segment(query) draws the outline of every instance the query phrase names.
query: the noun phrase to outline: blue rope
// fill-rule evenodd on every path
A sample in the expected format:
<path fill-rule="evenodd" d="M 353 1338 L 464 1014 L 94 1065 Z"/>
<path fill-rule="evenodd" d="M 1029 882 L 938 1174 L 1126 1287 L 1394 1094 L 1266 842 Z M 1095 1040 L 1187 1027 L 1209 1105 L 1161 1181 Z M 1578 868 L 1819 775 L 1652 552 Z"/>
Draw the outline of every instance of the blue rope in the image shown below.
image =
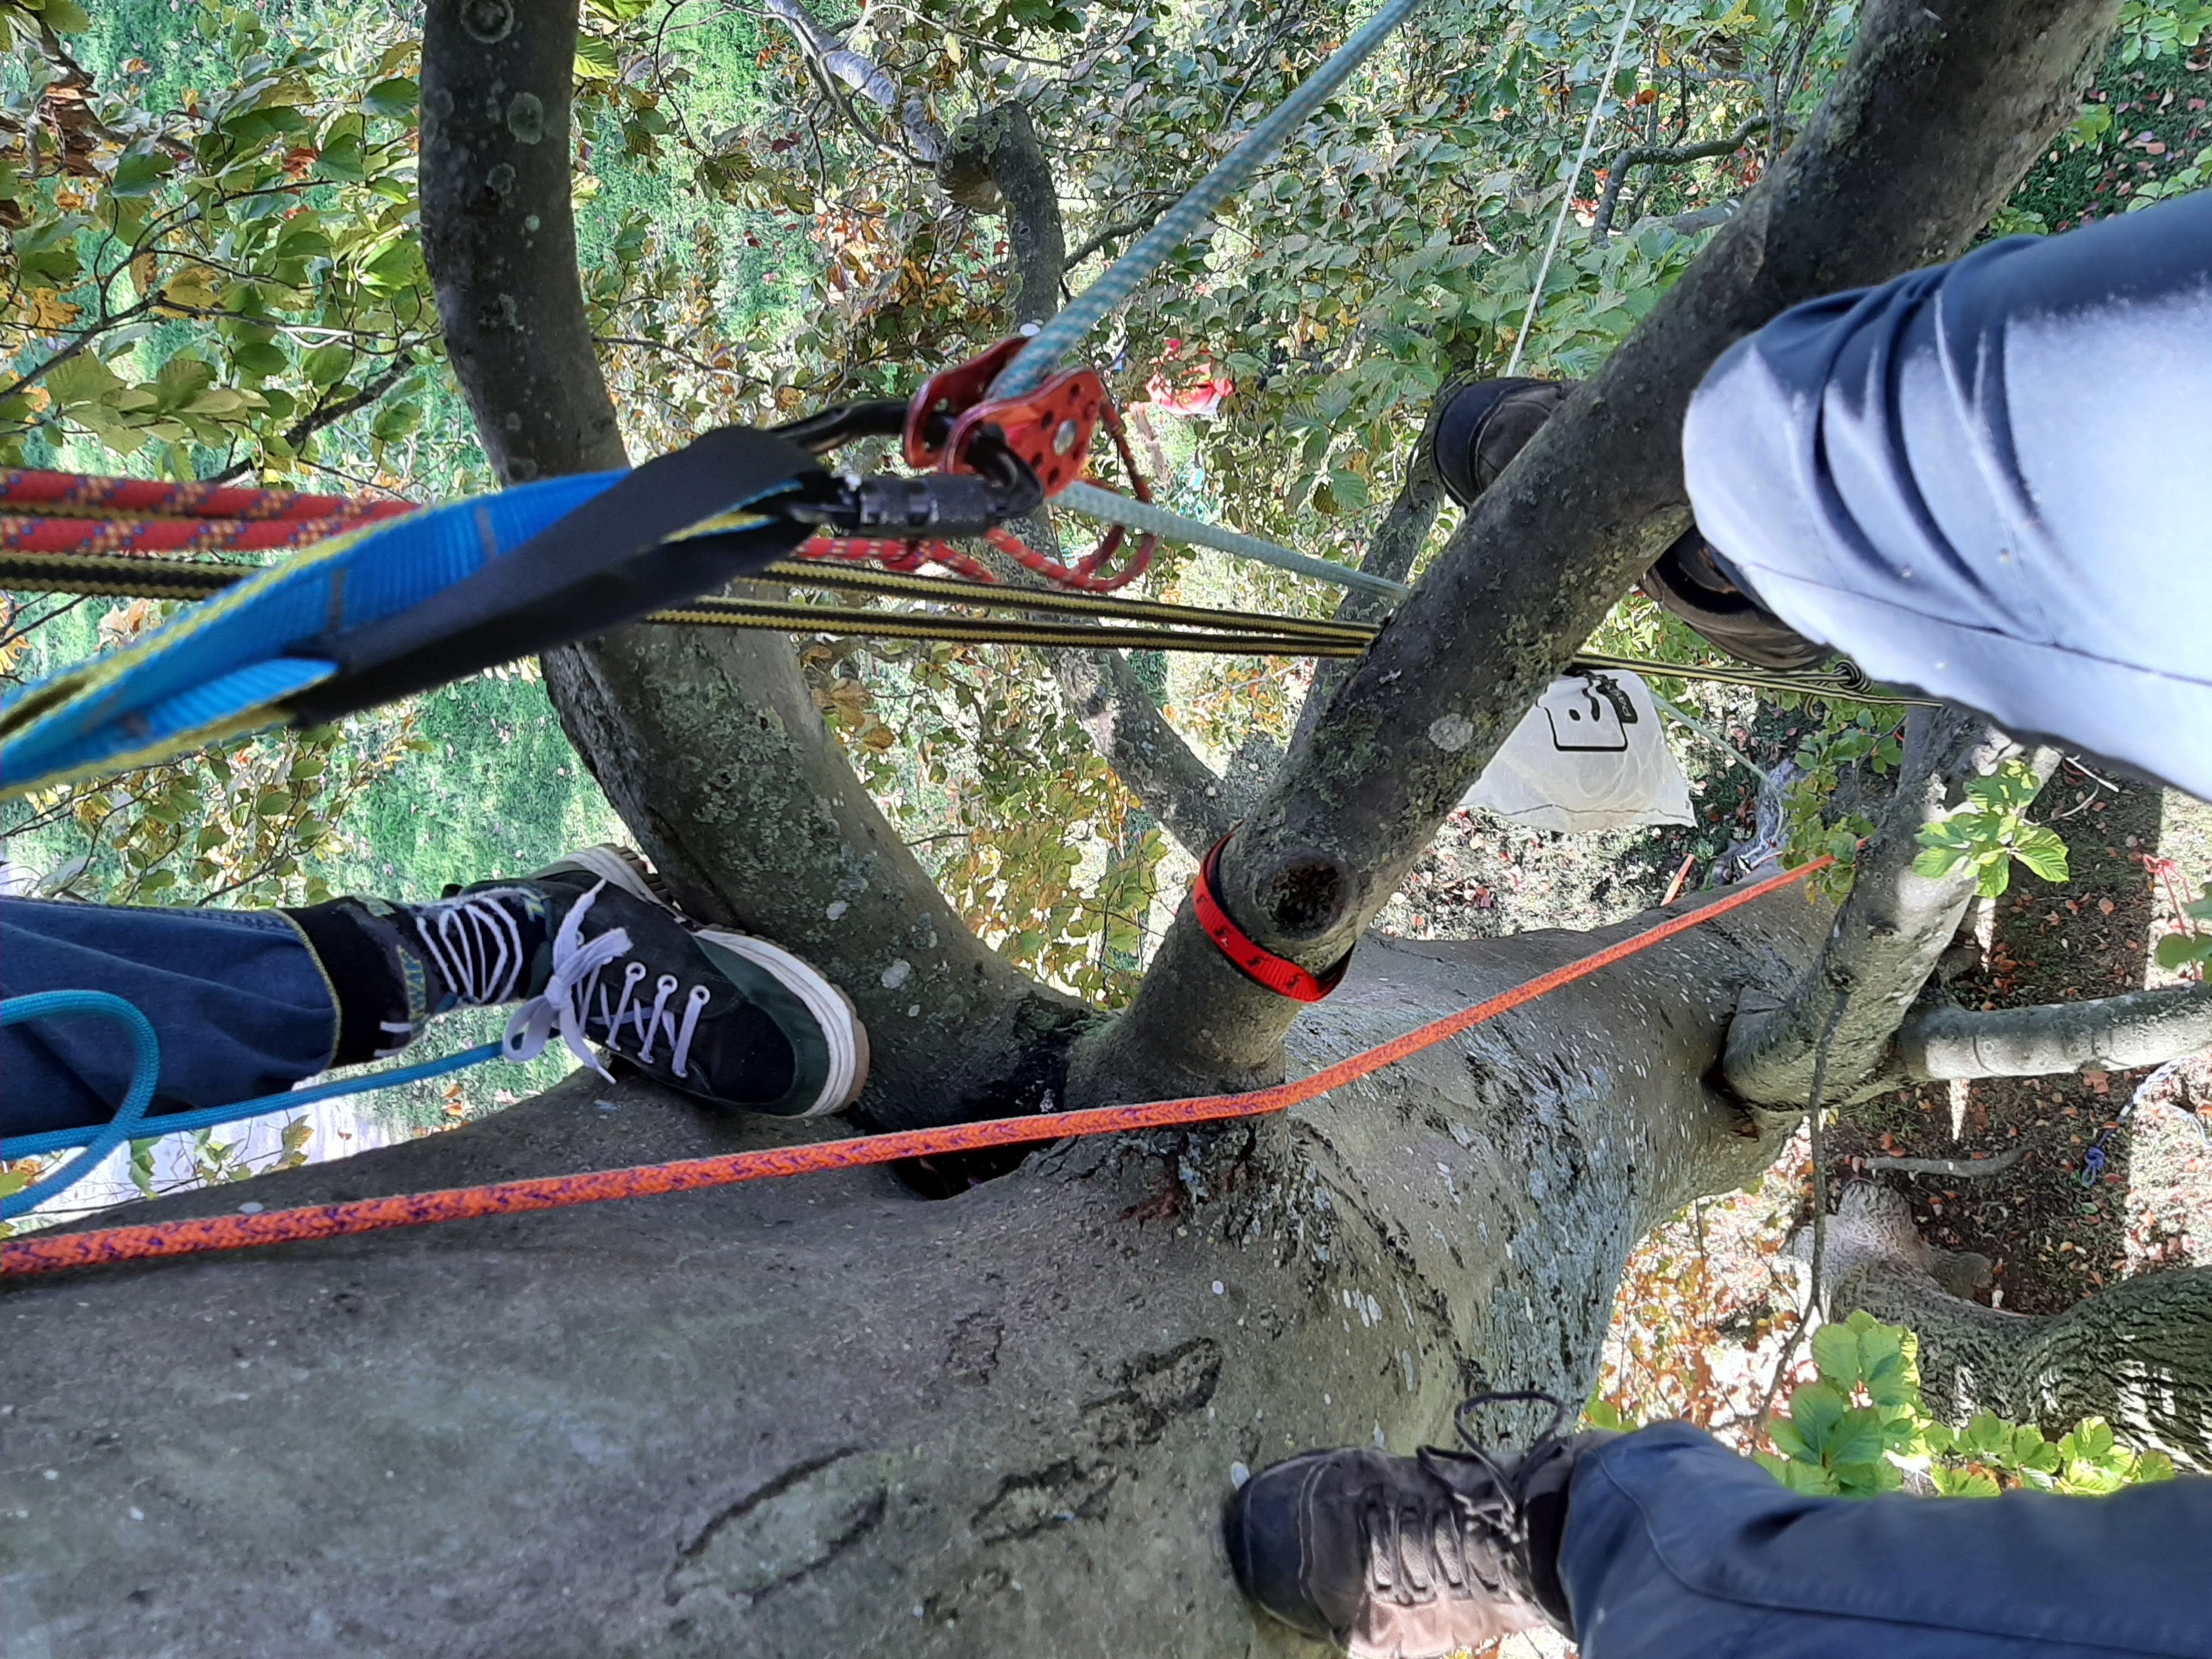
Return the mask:
<path fill-rule="evenodd" d="M 151 1024 L 137 1008 L 118 996 L 95 991 L 56 991 L 9 999 L 0 1004 L 0 1027 L 35 1018 L 90 1015 L 112 1019 L 125 1027 L 133 1046 L 133 1073 L 125 1097 L 110 1122 L 90 1132 L 85 1152 L 57 1172 L 0 1200 L 0 1220 L 10 1220 L 78 1182 L 116 1147 L 127 1140 L 143 1119 L 154 1094 L 160 1067 L 159 1043 Z M 11 1146 L 0 1146 L 0 1156 L 15 1157 Z"/>
<path fill-rule="evenodd" d="M 0 1200 L 0 1219 L 11 1219 L 69 1188 L 91 1172 L 112 1150 L 129 1140 L 193 1132 L 457 1072 L 501 1056 L 499 1042 L 484 1044 L 440 1059 L 194 1111 L 146 1115 L 160 1075 L 159 1042 L 150 1024 L 132 1004 L 105 992 L 62 991 L 13 998 L 0 1003 L 0 1026 L 54 1015 L 94 1014 L 118 1020 L 130 1030 L 135 1050 L 131 1084 L 113 1118 L 104 1125 L 64 1128 L 0 1141 L 0 1159 L 11 1161 L 83 1146 L 83 1154 L 33 1186 Z"/>
<path fill-rule="evenodd" d="M 1079 346 L 1092 327 L 1127 300 L 1169 253 L 1196 234 L 1213 215 L 1313 112 L 1411 11 L 1417 0 L 1387 0 L 1387 3 L 1278 106 L 1246 134 L 1237 145 L 1113 264 L 1033 337 L 990 388 L 994 398 L 1004 398 L 1030 392 L 1054 372 L 1061 360 Z"/>

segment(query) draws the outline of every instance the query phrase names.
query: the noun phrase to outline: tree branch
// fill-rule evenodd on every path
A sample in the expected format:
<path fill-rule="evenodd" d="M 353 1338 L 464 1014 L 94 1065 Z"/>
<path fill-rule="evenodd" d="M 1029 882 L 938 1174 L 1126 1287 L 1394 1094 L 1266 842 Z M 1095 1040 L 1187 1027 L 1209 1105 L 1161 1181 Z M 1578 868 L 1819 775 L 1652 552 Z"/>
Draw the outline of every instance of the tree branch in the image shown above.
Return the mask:
<path fill-rule="evenodd" d="M 1445 398 L 1435 398 L 1398 494 L 1368 544 L 1358 568 L 1400 583 L 1408 580 L 1413 565 L 1432 530 L 1443 495 L 1434 464 L 1434 431 Z M 1294 749 L 1306 738 L 1334 694 L 1352 672 L 1352 659 L 1324 659 L 1315 662 L 1311 680 L 1291 738 Z M 1354 588 L 1346 592 L 1335 613 L 1338 621 L 1376 622 L 1382 619 L 1395 601 L 1383 594 Z"/>
<path fill-rule="evenodd" d="M 1777 1006 L 1746 1008 L 1731 1025 L 1723 1067 L 1728 1084 L 1749 1103 L 1793 1115 L 1803 1109 L 1817 1038 L 1837 995 L 1848 996 L 1850 1006 L 1838 1032 L 1831 1073 L 1835 1099 L 1848 1102 L 1892 1085 L 1886 1074 L 1893 1039 L 1975 895 L 1976 873 L 1964 866 L 1934 879 L 1914 872 L 1917 832 L 1927 822 L 1962 800 L 1966 784 L 2021 753 L 2018 746 L 1974 716 L 1956 711 L 1916 709 L 1907 723 L 1906 750 L 1897 788 L 1874 834 L 1858 853 L 1852 886 L 1818 958 Z M 2028 763 L 2043 777 L 2056 765 L 2055 750 L 2037 750 Z"/>
<path fill-rule="evenodd" d="M 1054 672 L 1072 712 L 1090 734 L 1094 746 L 1121 781 L 1194 857 L 1200 856 L 1230 830 L 1234 820 L 1219 778 L 1194 752 L 1164 717 L 1121 652 L 1065 650 L 1054 654 Z"/>
<path fill-rule="evenodd" d="M 403 357 L 394 362 L 387 369 L 349 396 L 318 407 L 292 426 L 283 434 L 284 443 L 294 451 L 308 437 L 361 409 L 374 405 L 411 370 L 413 365 Z M 241 460 L 200 482 L 211 484 L 226 483 L 252 471 L 254 463 Z"/>
<path fill-rule="evenodd" d="M 854 776 L 822 722 L 787 641 L 725 630 L 633 628 L 546 656 L 546 682 L 566 731 L 614 806 L 690 915 L 770 938 L 814 963 L 851 997 L 870 1031 L 873 1067 L 863 1111 L 896 1127 L 1033 1107 L 1069 1031 L 1090 1016 L 1078 1003 L 1039 987 L 969 933 Z M 422 188 L 424 244 L 456 372 L 495 469 L 509 483 L 627 463 L 591 337 L 576 264 L 567 140 L 577 4 L 523 7 L 478 0 L 431 0 L 425 22 Z"/>
<path fill-rule="evenodd" d="M 1069 649 L 1052 653 L 1051 668 L 1070 708 L 1116 776 L 1189 852 L 1200 855 L 1226 833 L 1233 819 L 1219 780 L 1169 724 L 1121 651 Z M 1012 262 L 1010 304 L 1017 325 L 1045 320 L 1054 313 L 1066 264 L 1063 224 L 1052 169 L 1026 108 L 1008 103 L 962 126 L 940 166 L 940 179 L 954 198 L 981 211 L 1003 212 L 1006 219 Z M 1025 541 L 1054 558 L 1061 553 L 1047 512 L 1013 526 Z"/>
<path fill-rule="evenodd" d="M 1133 218 L 1112 224 L 1093 234 L 1067 254 L 1065 263 L 1066 268 L 1072 270 L 1098 252 L 1109 242 L 1139 234 L 1150 228 L 1166 211 L 1176 198 L 1169 193 L 1150 210 Z"/>
<path fill-rule="evenodd" d="M 1979 1266 L 1985 1284 L 1988 1262 L 1932 1249 L 1918 1234 L 1903 1195 L 1873 1183 L 1858 1182 L 1848 1188 L 1832 1225 L 1832 1271 L 1826 1305 L 1829 1318 L 1843 1318 L 1856 1308 L 1917 1333 L 1923 1399 L 1931 1414 L 1956 1427 L 1982 1410 L 2058 1435 L 2091 1414 L 2106 1419 L 2124 1444 L 2164 1451 L 2185 1468 L 2212 1468 L 2212 1269 L 2193 1268 L 2130 1276 L 2054 1317 L 2024 1317 L 1966 1301 L 1945 1286 L 1975 1276 L 1960 1270 Z"/>
<path fill-rule="evenodd" d="M 1939 16 L 1913 0 L 1884 0 L 1861 11 L 1854 53 L 1808 126 L 1686 272 L 1485 494 L 1316 721 L 1223 853 L 1220 896 L 1244 933 L 1268 950 L 1317 971 L 1349 951 L 1523 713 L 1650 562 L 1691 521 L 1681 471 L 1680 427 L 1694 387 L 1719 352 L 1790 305 L 1954 257 L 1987 220 L 2050 137 L 2072 117 L 2113 13 L 2111 0 L 1960 0 Z M 1279 1074 L 1281 1040 L 1298 1007 L 1248 981 L 1213 947 L 1185 904 L 1129 1010 L 1079 1049 L 1069 1087 L 1081 1103 L 1207 1092 Z"/>
<path fill-rule="evenodd" d="M 2025 1147 L 2016 1146 L 1987 1158 L 1943 1159 L 1901 1157 L 1869 1157 L 1862 1160 L 1867 1169 L 1955 1179 L 1984 1177 L 2004 1172 L 2018 1163 L 2025 1152 Z"/>
<path fill-rule="evenodd" d="M 2212 982 L 2162 988 L 2082 1002 L 1980 1012 L 1948 1004 L 1924 1007 L 1907 1019 L 1898 1033 L 1896 1058 L 1906 1077 L 1915 1081 L 2043 1075 L 2085 1071 L 2118 1071 L 2158 1065 L 2212 1048 Z"/>
<path fill-rule="evenodd" d="M 1767 116 L 1749 117 L 1730 137 L 1674 148 L 1634 144 L 1622 149 L 1608 163 L 1607 179 L 1593 220 L 1591 237 L 1601 242 L 1609 235 L 1612 219 L 1628 170 L 1637 166 L 1675 166 L 1728 155 L 1743 145 L 1751 134 L 1770 125 Z"/>
<path fill-rule="evenodd" d="M 1043 321 L 1056 309 L 1060 282 L 1068 263 L 1056 185 L 1033 122 L 1025 106 L 1008 102 L 965 123 L 955 135 L 939 165 L 939 179 L 956 202 L 981 212 L 1005 214 L 1012 266 L 1009 303 L 1018 324 Z"/>

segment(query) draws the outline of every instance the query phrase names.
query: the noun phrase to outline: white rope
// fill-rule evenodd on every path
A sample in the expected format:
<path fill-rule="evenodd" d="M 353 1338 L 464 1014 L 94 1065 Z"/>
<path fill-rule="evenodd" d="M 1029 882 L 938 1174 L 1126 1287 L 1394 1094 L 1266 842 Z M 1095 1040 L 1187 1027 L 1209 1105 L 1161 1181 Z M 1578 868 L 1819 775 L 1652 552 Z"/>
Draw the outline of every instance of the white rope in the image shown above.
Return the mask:
<path fill-rule="evenodd" d="M 1635 0 L 1628 0 L 1586 127 L 1574 168 L 1571 173 L 1518 334 L 1504 376 L 1510 379 L 1516 374 L 1563 230 L 1582 172 L 1589 159 L 1605 103 L 1611 90 L 1635 11 Z"/>

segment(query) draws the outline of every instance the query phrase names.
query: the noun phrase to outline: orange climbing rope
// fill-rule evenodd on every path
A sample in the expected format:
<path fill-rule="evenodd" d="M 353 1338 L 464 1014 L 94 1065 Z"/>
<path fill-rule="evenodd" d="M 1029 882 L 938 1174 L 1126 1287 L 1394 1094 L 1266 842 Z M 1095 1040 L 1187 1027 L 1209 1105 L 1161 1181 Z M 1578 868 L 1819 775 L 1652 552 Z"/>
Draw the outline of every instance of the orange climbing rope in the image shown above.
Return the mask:
<path fill-rule="evenodd" d="M 1231 1120 L 1279 1112 L 1364 1077 L 1726 913 L 1805 878 L 1834 861 L 1825 856 L 1562 966 L 1459 1012 L 1436 1020 L 1294 1081 L 1249 1092 L 996 1120 L 570 1176 L 549 1176 L 247 1215 L 234 1215 L 36 1237 L 0 1243 L 0 1273 L 25 1274 L 151 1258 L 350 1235 L 388 1228 L 555 1208 L 1066 1138 Z"/>

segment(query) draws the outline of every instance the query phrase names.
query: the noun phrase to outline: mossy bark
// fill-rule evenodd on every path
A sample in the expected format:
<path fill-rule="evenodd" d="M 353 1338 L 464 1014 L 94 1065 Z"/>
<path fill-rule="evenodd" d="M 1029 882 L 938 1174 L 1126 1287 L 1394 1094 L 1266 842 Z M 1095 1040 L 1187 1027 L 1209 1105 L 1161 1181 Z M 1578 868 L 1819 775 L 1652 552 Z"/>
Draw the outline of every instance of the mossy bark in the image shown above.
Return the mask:
<path fill-rule="evenodd" d="M 1903 1196 L 1869 1183 L 1849 1188 L 1829 1231 L 1826 1301 L 1830 1316 L 1841 1318 L 1857 1308 L 1918 1334 L 1923 1395 L 1931 1414 L 1957 1427 L 1984 1410 L 2012 1422 L 2036 1424 L 2055 1438 L 2089 1415 L 2104 1418 L 2124 1445 L 2166 1452 L 2180 1468 L 2212 1474 L 2212 1269 L 2185 1268 L 2128 1277 L 2056 1316 L 2028 1318 L 1960 1298 L 1936 1277 L 1945 1265 L 1918 1235 Z"/>

